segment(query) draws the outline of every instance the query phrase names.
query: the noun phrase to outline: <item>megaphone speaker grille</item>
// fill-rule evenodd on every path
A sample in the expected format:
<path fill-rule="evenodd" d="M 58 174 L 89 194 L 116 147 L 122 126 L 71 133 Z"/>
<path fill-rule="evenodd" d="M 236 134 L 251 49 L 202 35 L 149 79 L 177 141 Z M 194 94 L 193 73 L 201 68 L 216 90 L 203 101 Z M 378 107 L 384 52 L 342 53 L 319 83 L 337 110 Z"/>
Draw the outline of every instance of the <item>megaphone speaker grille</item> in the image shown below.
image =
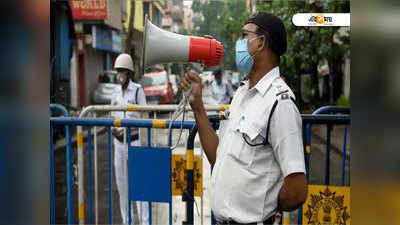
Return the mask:
<path fill-rule="evenodd" d="M 224 51 L 223 48 L 222 44 L 214 39 L 203 38 L 195 37 L 191 37 L 190 39 L 189 58 L 189 62 L 196 62 L 201 61 L 208 67 L 219 65 L 222 61 Z"/>

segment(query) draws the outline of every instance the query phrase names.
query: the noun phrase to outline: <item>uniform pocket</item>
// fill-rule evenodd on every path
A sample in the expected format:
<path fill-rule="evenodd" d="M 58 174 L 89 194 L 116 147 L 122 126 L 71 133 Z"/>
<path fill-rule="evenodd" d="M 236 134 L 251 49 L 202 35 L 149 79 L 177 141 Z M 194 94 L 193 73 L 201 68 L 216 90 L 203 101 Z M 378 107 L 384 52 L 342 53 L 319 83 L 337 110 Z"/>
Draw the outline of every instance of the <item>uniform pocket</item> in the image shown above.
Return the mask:
<path fill-rule="evenodd" d="M 247 140 L 249 140 L 253 142 L 259 134 L 260 132 L 261 131 L 254 126 L 248 121 L 242 121 L 242 122 L 238 124 L 237 129 L 239 132 L 246 136 Z"/>
<path fill-rule="evenodd" d="M 237 138 L 242 140 L 240 145 L 234 146 L 231 150 L 231 154 L 232 156 L 237 162 L 246 167 L 250 165 L 254 157 L 255 151 L 256 148 L 251 146 L 247 144 L 245 140 L 249 142 L 254 142 L 259 141 L 260 135 L 260 129 L 257 128 L 247 121 L 241 121 L 238 123 L 233 127 L 235 131 L 235 138 Z"/>
<path fill-rule="evenodd" d="M 265 140 L 265 133 L 264 135 L 265 130 L 260 127 L 256 122 L 248 121 L 241 121 L 243 122 L 239 122 L 237 128 L 236 127 L 237 132 L 241 133 L 241 135 L 243 139 L 243 141 L 250 146 L 263 144 Z"/>

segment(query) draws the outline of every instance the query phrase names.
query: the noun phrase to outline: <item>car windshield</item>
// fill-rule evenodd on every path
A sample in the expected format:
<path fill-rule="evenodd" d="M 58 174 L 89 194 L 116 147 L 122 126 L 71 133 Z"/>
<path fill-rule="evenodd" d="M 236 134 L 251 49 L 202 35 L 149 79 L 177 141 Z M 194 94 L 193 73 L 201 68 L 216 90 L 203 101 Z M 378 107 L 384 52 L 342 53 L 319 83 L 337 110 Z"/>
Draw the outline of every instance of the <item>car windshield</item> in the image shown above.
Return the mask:
<path fill-rule="evenodd" d="M 144 76 L 141 82 L 142 86 L 154 86 L 166 84 L 166 78 L 165 74 L 161 74 L 159 75 L 154 75 Z"/>
<path fill-rule="evenodd" d="M 105 73 L 101 75 L 98 78 L 98 82 L 101 83 L 117 83 L 116 76 L 115 74 L 111 73 Z"/>

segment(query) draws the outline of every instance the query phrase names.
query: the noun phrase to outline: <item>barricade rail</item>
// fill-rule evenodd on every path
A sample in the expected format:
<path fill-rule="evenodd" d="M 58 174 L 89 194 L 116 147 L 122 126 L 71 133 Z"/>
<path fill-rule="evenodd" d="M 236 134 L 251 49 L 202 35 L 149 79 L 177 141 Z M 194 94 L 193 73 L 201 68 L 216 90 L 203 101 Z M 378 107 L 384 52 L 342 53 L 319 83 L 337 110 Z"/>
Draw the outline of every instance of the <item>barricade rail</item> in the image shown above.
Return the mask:
<path fill-rule="evenodd" d="M 109 158 L 111 158 L 111 141 L 110 126 L 129 127 L 137 127 L 148 128 L 148 146 L 151 146 L 151 132 L 150 128 L 167 128 L 171 122 L 164 120 L 135 120 L 135 123 L 128 119 L 104 119 L 82 118 L 91 115 L 96 116 L 96 112 L 110 112 L 114 111 L 135 112 L 173 112 L 179 105 L 149 105 L 145 106 L 139 105 L 130 105 L 126 106 L 112 105 L 97 105 L 84 108 L 81 112 L 78 118 L 70 118 L 66 115 L 62 118 L 51 118 L 51 130 L 53 126 L 65 126 L 69 128 L 72 126 L 77 126 L 77 149 L 78 190 L 78 216 L 80 224 L 84 224 L 85 201 L 84 184 L 85 176 L 84 172 L 83 137 L 82 126 L 88 127 L 88 143 L 90 150 L 92 146 L 91 128 L 94 128 L 94 156 L 95 178 L 95 222 L 98 223 L 97 188 L 97 136 L 96 127 L 101 126 L 108 127 L 109 145 Z M 71 162 L 67 163 L 67 175 L 71 173 L 71 179 L 67 179 L 68 199 L 68 224 L 72 224 L 73 219 L 72 206 L 72 186 L 73 174 Z M 93 189 L 92 179 L 92 152 L 88 150 L 89 158 L 89 192 Z M 209 106 L 205 105 L 206 111 L 211 111 L 222 112 L 227 109 L 230 105 Z M 93 210 L 92 195 L 90 192 L 89 195 L 89 223 L 93 223 L 92 208 Z M 108 222 L 112 223 L 111 196 L 110 191 L 109 196 L 109 218 Z M 194 121 L 185 121 L 183 129 L 189 129 L 194 126 Z M 181 122 L 176 120 L 173 124 L 172 129 L 181 128 Z M 71 150 L 67 150 L 67 158 L 72 159 Z M 67 142 L 67 148 L 71 148 L 70 137 Z M 52 108 L 63 108 L 59 105 L 52 105 Z M 109 159 L 109 171 L 111 171 L 111 162 Z M 191 107 L 186 107 L 186 111 L 191 111 Z M 111 182 L 109 182 L 109 189 L 112 190 Z M 109 172 L 109 181 L 111 181 L 111 172 Z M 54 179 L 54 174 L 51 174 L 52 182 Z M 52 210 L 50 215 L 54 216 L 54 210 Z M 169 138 L 169 146 L 171 143 L 171 135 Z M 151 210 L 149 210 L 150 219 L 151 224 Z M 124 134 L 130 131 L 128 128 Z M 69 130 L 67 135 L 71 136 Z M 51 173 L 55 169 L 51 168 Z M 170 224 L 172 216 L 170 214 Z M 53 147 L 51 141 L 51 149 Z M 50 195 L 54 196 L 54 192 Z M 50 221 L 54 221 L 53 217 Z M 123 169 L 126 171 L 126 167 Z"/>
<path fill-rule="evenodd" d="M 67 148 L 67 210 L 68 224 L 73 224 L 73 203 L 72 188 L 73 180 L 71 142 L 71 135 L 70 130 L 71 126 L 78 126 L 78 165 L 83 166 L 83 155 L 79 156 L 79 150 L 82 154 L 83 140 L 81 134 L 83 129 L 79 127 L 84 126 L 88 128 L 88 148 L 92 149 L 91 128 L 99 126 L 107 127 L 108 136 L 108 166 L 109 172 L 108 176 L 109 194 L 108 198 L 109 204 L 108 223 L 112 225 L 111 172 L 111 127 L 113 126 L 130 128 L 128 127 L 148 128 L 150 134 L 150 128 L 156 128 L 163 129 L 168 128 L 171 122 L 170 120 L 150 119 L 140 119 L 136 120 L 128 119 L 94 118 L 82 118 L 91 112 L 102 111 L 138 111 L 143 112 L 155 111 L 172 112 L 177 106 L 89 106 L 82 111 L 79 118 L 68 117 L 68 112 L 59 106 L 51 105 L 51 110 L 57 110 L 63 112 L 64 117 L 51 117 L 50 120 L 50 164 L 51 189 L 50 198 L 51 203 L 50 211 L 50 224 L 54 224 L 54 161 L 52 137 L 52 130 L 54 126 L 65 126 L 66 130 Z M 186 219 L 183 224 L 194 224 L 193 214 L 194 194 L 193 167 L 194 138 L 197 132 L 196 121 L 190 120 L 183 123 L 183 129 L 189 129 L 190 131 L 187 143 L 187 150 L 186 154 L 187 160 L 186 176 L 187 184 L 186 191 L 182 195 L 182 200 L 186 202 Z M 349 125 L 351 120 L 350 115 L 316 115 L 302 114 L 303 126 L 303 130 L 306 158 L 306 164 L 307 174 L 309 171 L 309 147 L 311 143 L 310 138 L 311 125 L 318 124 L 327 125 L 327 127 L 331 127 L 335 125 Z M 89 224 L 93 223 L 92 189 L 91 176 L 92 172 L 90 168 L 89 171 Z M 84 224 L 84 203 L 83 198 L 79 198 L 78 217 L 81 224 Z M 220 119 L 224 119 L 222 115 L 209 117 L 215 130 L 218 129 Z M 230 107 L 227 105 L 221 106 L 207 106 L 207 111 L 218 111 L 222 112 Z M 80 188 L 78 194 L 83 196 L 83 168 L 81 167 L 78 175 Z M 174 121 L 172 124 L 172 129 L 180 129 L 183 121 Z M 169 220 L 172 225 L 172 209 L 170 203 Z M 333 112 L 347 113 L 346 109 L 339 109 Z M 91 151 L 88 151 L 89 155 L 89 168 L 91 167 Z M 128 135 L 128 143 L 130 143 L 129 135 L 130 129 L 127 129 Z M 151 141 L 149 136 L 148 141 L 148 146 L 150 146 Z M 171 137 L 169 137 L 169 147 L 171 143 Z M 303 214 L 300 209 L 298 215 Z M 299 223 L 303 222 L 299 216 Z M 186 108 L 189 112 L 190 107 Z M 347 135 L 347 126 L 345 131 Z M 344 152 L 346 145 L 344 143 Z"/>

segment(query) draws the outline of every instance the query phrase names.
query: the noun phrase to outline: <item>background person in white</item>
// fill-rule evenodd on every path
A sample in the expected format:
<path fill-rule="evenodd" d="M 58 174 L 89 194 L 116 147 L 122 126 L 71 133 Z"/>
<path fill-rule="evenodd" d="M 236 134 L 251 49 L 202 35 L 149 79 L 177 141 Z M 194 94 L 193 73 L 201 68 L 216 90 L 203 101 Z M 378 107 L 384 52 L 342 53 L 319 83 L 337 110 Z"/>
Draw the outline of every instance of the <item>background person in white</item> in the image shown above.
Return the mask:
<path fill-rule="evenodd" d="M 212 96 L 217 103 L 220 104 L 229 104 L 231 99 L 233 95 L 232 85 L 223 79 L 221 69 L 217 69 L 217 70 L 213 72 L 215 78 L 211 85 L 212 87 Z"/>
<path fill-rule="evenodd" d="M 134 74 L 133 62 L 130 55 L 126 54 L 120 54 L 116 59 L 114 67 L 117 71 L 117 78 L 121 86 L 116 89 L 111 104 L 114 105 L 131 105 L 135 104 L 140 105 L 146 105 L 146 101 L 144 91 L 141 85 L 133 82 Z M 128 224 L 127 203 L 124 193 L 124 181 L 125 179 L 124 174 L 124 157 L 127 161 L 127 150 L 124 146 L 123 135 L 124 128 L 120 127 L 112 127 L 113 140 L 115 152 L 114 157 L 114 162 L 116 181 L 120 199 L 120 207 L 122 219 L 124 224 Z M 148 206 L 148 202 L 136 202 L 138 214 L 139 214 L 139 220 L 142 225 L 146 225 L 149 224 Z M 120 112 L 115 111 L 111 113 L 113 117 L 122 119 L 125 118 L 140 119 L 140 114 L 137 112 L 127 112 L 124 117 L 124 112 L 118 111 Z M 131 128 L 131 146 L 140 146 L 139 137 L 139 133 L 137 129 Z M 131 213 L 132 217 L 132 221 L 134 221 L 133 208 Z"/>
<path fill-rule="evenodd" d="M 201 97 L 202 88 L 200 78 L 194 73 L 186 74 L 181 85 L 185 91 L 193 84 L 193 88 L 189 100 L 194 113 L 202 146 L 213 169 L 211 181 L 211 207 L 216 219 L 219 223 L 242 224 L 270 224 L 277 223 L 275 216 L 278 211 L 291 211 L 296 209 L 305 202 L 307 194 L 307 186 L 303 148 L 301 118 L 297 108 L 290 98 L 295 95 L 280 77 L 279 67 L 279 58 L 286 50 L 286 32 L 282 21 L 274 15 L 266 12 L 259 12 L 246 20 L 239 38 L 236 44 L 236 63 L 239 70 L 249 78 L 236 92 L 231 103 L 229 119 L 221 123 L 219 137 L 213 130 L 208 120 Z M 269 119 L 275 101 L 279 101 L 273 113 Z M 269 132 L 266 130 L 270 119 L 270 124 Z"/>

